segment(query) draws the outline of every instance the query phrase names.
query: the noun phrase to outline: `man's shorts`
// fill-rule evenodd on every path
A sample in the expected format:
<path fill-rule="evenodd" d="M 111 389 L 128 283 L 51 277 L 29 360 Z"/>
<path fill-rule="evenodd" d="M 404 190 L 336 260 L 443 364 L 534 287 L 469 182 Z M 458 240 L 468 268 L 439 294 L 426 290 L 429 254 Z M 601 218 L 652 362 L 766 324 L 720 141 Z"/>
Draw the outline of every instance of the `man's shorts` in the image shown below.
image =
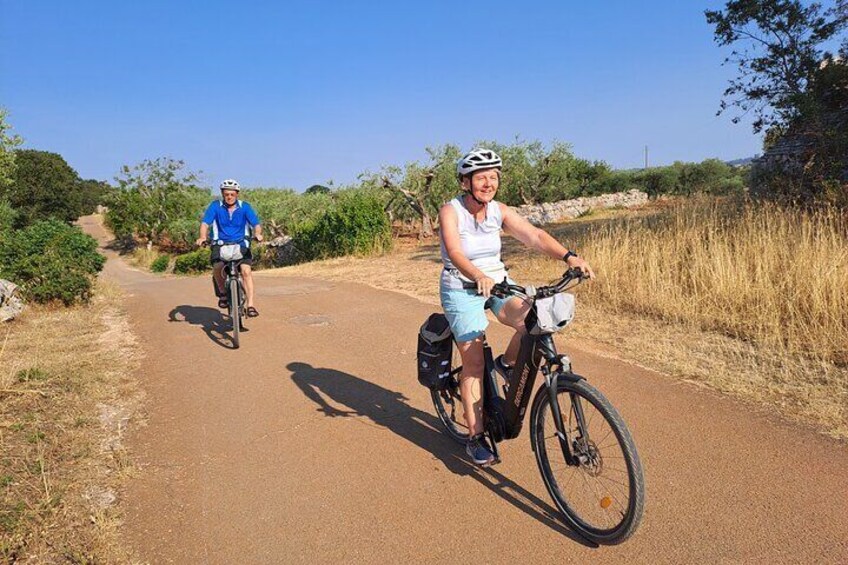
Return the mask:
<path fill-rule="evenodd" d="M 241 249 L 243 257 L 241 261 L 242 264 L 251 265 L 253 260 L 252 253 L 249 247 L 243 246 L 242 245 Z M 217 263 L 222 262 L 220 258 L 220 245 L 213 245 L 211 248 L 211 263 L 213 266 Z"/>
<path fill-rule="evenodd" d="M 440 291 L 441 304 L 456 342 L 460 343 L 474 340 L 483 334 L 488 325 L 488 320 L 485 313 L 486 304 L 488 299 L 490 309 L 496 316 L 505 304 L 513 297 L 501 298 L 493 296 L 487 299 L 478 294 L 476 290 L 451 289 L 441 286 Z"/>

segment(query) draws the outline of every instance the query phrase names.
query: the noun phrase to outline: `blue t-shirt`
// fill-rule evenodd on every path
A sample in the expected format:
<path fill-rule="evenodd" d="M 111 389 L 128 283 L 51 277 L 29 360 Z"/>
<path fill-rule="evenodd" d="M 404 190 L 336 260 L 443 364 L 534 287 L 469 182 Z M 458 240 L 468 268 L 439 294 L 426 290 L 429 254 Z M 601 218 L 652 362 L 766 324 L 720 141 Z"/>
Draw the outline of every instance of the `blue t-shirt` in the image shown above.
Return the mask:
<path fill-rule="evenodd" d="M 259 217 L 248 203 L 237 200 L 235 205 L 231 212 L 221 200 L 216 200 L 211 203 L 204 214 L 202 222 L 211 226 L 211 238 L 213 242 L 220 241 L 231 243 L 244 243 L 249 245 L 249 241 L 245 241 L 250 232 L 251 228 L 260 225 Z"/>

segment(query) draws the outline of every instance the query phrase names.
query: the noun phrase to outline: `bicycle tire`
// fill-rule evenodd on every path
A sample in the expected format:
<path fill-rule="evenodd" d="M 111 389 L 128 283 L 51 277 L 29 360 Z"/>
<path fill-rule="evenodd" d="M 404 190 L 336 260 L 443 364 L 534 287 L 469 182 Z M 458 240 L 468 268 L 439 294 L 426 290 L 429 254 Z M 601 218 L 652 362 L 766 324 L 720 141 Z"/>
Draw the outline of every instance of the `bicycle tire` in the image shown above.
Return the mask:
<path fill-rule="evenodd" d="M 612 545 L 624 542 L 637 530 L 643 514 L 645 498 L 645 485 L 641 463 L 631 435 L 619 413 L 599 391 L 583 380 L 573 381 L 562 379 L 558 381 L 557 397 L 572 452 L 586 454 L 587 461 L 573 467 L 567 464 L 559 441 L 550 408 L 550 397 L 546 386 L 539 389 L 534 399 L 531 414 L 531 444 L 546 488 L 570 527 L 586 538 L 599 544 Z M 589 440 L 581 443 L 576 425 L 574 398 L 578 399 L 584 413 Z M 576 493 L 568 489 L 577 475 Z M 603 424 L 610 429 L 604 433 Z M 626 484 L 621 473 L 626 473 Z M 599 413 L 603 420 L 596 419 Z"/>
<path fill-rule="evenodd" d="M 452 356 L 452 373 L 448 380 L 447 386 L 442 390 L 431 390 L 431 398 L 437 415 L 444 428 L 447 435 L 460 444 L 464 445 L 469 438 L 468 428 L 465 420 L 459 385 L 459 376 L 461 372 L 461 365 L 455 363 L 459 357 L 458 352 L 454 346 Z"/>
<path fill-rule="evenodd" d="M 240 315 L 241 309 L 239 293 L 239 287 L 237 278 L 232 277 L 229 282 L 229 312 L 232 324 L 232 339 L 234 350 L 240 347 L 241 316 Z"/>

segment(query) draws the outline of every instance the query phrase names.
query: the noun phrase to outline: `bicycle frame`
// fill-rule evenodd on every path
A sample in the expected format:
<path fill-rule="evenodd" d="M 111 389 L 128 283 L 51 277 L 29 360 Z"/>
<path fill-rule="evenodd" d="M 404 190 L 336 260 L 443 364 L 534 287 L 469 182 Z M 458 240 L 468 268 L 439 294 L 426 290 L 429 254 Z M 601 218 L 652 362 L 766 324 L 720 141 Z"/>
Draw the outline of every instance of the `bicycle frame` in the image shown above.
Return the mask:
<path fill-rule="evenodd" d="M 497 389 L 497 382 L 491 346 L 485 340 L 484 345 L 485 370 L 484 375 L 484 411 L 486 422 L 485 427 L 494 443 L 519 437 L 532 391 L 539 372 L 542 359 L 546 362 L 541 368 L 550 400 L 557 432 L 566 462 L 570 465 L 580 464 L 573 454 L 567 438 L 558 401 L 556 397 L 557 385 L 559 378 L 577 381 L 584 378 L 571 372 L 570 359 L 565 355 L 558 354 L 551 334 L 535 336 L 525 334 L 522 338 L 516 363 L 511 375 L 505 386 L 505 396 L 501 396 Z M 580 402 L 574 404 L 579 428 L 585 430 Z"/>
<path fill-rule="evenodd" d="M 229 289 L 230 281 L 235 278 L 239 287 L 239 295 L 241 300 L 244 296 L 244 288 L 240 270 L 241 260 L 224 261 L 224 284 L 225 292 Z"/>
<path fill-rule="evenodd" d="M 506 280 L 491 287 L 491 295 L 499 297 L 516 296 L 531 304 L 524 323 L 529 332 L 521 336 L 515 366 L 505 373 L 496 367 L 491 346 L 483 335 L 482 415 L 483 432 L 489 440 L 495 463 L 500 462 L 498 443 L 519 436 L 533 394 L 530 429 L 531 443 L 545 486 L 569 525 L 586 538 L 597 543 L 616 544 L 628 539 L 638 526 L 644 504 L 644 478 L 636 449 L 629 431 L 616 410 L 603 395 L 572 370 L 570 358 L 557 352 L 553 334 L 567 324 L 573 314 L 565 302 L 539 302 L 571 288 L 569 283 L 586 279 L 580 269 L 569 269 L 559 282 L 537 288 L 519 286 Z M 446 388 L 431 390 L 431 396 L 438 415 L 452 439 L 460 443 L 468 441 L 471 433 L 466 410 L 465 427 L 455 410 L 457 400 L 462 401 L 459 378 L 461 366 L 452 369 Z M 613 470 L 627 475 L 627 484 L 621 483 L 619 475 L 612 481 L 624 486 L 626 498 L 601 483 L 607 446 L 613 451 L 611 458 L 621 461 L 612 465 Z M 561 489 L 567 486 L 575 473 L 589 481 L 582 487 L 588 495 L 574 504 L 569 493 Z M 596 414 L 600 414 L 598 438 L 590 438 L 589 425 L 594 426 Z M 534 392 L 533 387 L 540 371 L 545 382 Z M 585 515 L 584 510 L 596 509 L 596 502 L 602 510 Z M 567 478 L 561 486 L 559 476 L 564 472 Z M 592 423 L 587 420 L 587 411 L 592 411 Z M 559 460 L 557 443 L 564 458 Z M 468 283 L 467 290 L 473 290 L 472 283 Z M 610 443 L 603 444 L 614 433 Z"/>

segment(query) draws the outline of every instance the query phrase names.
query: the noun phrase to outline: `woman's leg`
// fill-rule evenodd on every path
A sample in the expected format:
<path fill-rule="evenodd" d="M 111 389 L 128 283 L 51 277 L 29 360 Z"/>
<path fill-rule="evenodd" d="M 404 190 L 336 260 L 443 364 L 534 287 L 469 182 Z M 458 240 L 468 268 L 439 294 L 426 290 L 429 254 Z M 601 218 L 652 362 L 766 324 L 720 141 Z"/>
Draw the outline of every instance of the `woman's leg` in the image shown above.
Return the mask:
<path fill-rule="evenodd" d="M 512 297 L 505 302 L 500 308 L 495 311 L 496 316 L 500 322 L 516 330 L 504 354 L 504 362 L 508 365 L 512 366 L 516 362 L 522 336 L 527 332 L 524 324 L 524 320 L 530 307 L 526 302 L 516 297 Z"/>
<path fill-rule="evenodd" d="M 483 336 L 457 344 L 462 360 L 462 373 L 460 377 L 460 390 L 467 426 L 472 437 L 483 432 L 482 404 L 482 380 L 484 369 Z"/>

